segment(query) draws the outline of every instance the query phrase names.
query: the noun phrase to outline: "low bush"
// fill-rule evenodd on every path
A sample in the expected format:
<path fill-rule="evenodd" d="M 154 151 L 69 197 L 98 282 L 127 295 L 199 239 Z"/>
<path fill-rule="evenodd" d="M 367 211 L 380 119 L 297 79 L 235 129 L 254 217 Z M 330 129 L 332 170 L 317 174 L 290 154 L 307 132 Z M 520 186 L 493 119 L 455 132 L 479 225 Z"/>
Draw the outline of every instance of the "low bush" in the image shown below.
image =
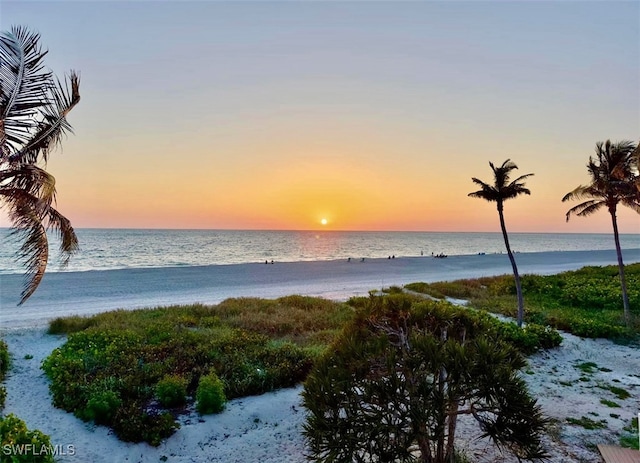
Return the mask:
<path fill-rule="evenodd" d="M 132 401 L 124 403 L 118 410 L 113 422 L 113 428 L 119 439 L 128 442 L 138 442 L 145 441 L 151 445 L 157 446 L 166 438 L 172 435 L 180 426 L 176 423 L 172 414 L 167 411 L 146 408 L 141 401 Z"/>
<path fill-rule="evenodd" d="M 109 424 L 115 415 L 122 402 L 119 396 L 116 392 L 109 390 L 105 391 L 100 391 L 90 395 L 86 407 L 82 413 L 82 417 L 88 420 L 91 420 L 98 424 Z"/>
<path fill-rule="evenodd" d="M 631 423 L 623 428 L 623 433 L 620 437 L 619 441 L 621 446 L 626 448 L 630 448 L 640 450 L 639 445 L 638 432 L 639 434 L 638 422 L 638 418 L 634 417 L 631 421 Z"/>
<path fill-rule="evenodd" d="M 9 368 L 10 362 L 10 357 L 7 344 L 2 340 L 0 340 L 0 381 L 3 380 Z"/>
<path fill-rule="evenodd" d="M 583 415 L 580 419 L 570 417 L 566 419 L 567 422 L 574 425 L 583 427 L 585 429 L 590 430 L 603 429 L 607 427 L 607 423 L 606 420 L 602 420 L 596 421 Z"/>
<path fill-rule="evenodd" d="M 224 390 L 224 384 L 214 372 L 208 374 L 201 377 L 198 386 L 196 393 L 196 408 L 200 414 L 209 414 L 221 412 L 224 408 L 226 401 Z"/>
<path fill-rule="evenodd" d="M 167 375 L 158 382 L 155 389 L 156 394 L 160 404 L 166 407 L 174 407 L 186 404 L 187 386 L 187 380 L 179 375 Z"/>
<path fill-rule="evenodd" d="M 53 463 L 54 459 L 53 455 L 54 451 L 48 436 L 37 430 L 29 430 L 24 422 L 13 414 L 5 416 L 0 416 L 0 450 L 0 463 Z"/>
<path fill-rule="evenodd" d="M 92 318 L 85 317 L 74 315 L 76 316 L 60 317 L 53 320 L 49 323 L 48 334 L 68 334 L 84 330 L 90 327 L 94 322 Z"/>
<path fill-rule="evenodd" d="M 315 359 L 335 337 L 346 318 L 352 316 L 354 310 L 345 304 L 299 296 L 292 296 L 272 301 L 253 299 L 233 299 L 211 307 L 201 305 L 103 313 L 82 321 L 74 317 L 69 324 L 61 318 L 55 326 L 73 330 L 65 344 L 55 350 L 43 363 L 43 368 L 48 377 L 54 405 L 74 413 L 80 418 L 111 426 L 119 439 L 136 442 L 143 440 L 155 445 L 175 431 L 177 425 L 168 409 L 189 403 L 189 397 L 197 398 L 200 381 L 215 370 L 227 399 L 265 392 L 294 385 L 306 377 Z"/>

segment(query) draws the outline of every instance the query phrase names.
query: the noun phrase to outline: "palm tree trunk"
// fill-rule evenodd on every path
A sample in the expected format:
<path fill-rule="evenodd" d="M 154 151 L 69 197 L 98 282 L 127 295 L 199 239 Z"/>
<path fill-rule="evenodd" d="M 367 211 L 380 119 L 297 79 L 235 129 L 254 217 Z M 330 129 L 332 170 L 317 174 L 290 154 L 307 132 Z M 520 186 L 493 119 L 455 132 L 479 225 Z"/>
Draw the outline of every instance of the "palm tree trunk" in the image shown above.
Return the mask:
<path fill-rule="evenodd" d="M 498 208 L 501 228 L 508 255 L 512 268 L 514 276 L 516 287 L 518 305 L 517 320 L 518 327 L 522 327 L 524 316 L 524 305 L 520 278 L 515 259 L 511 250 L 506 229 L 503 212 L 503 205 L 499 201 Z"/>
<path fill-rule="evenodd" d="M 622 293 L 624 316 L 626 327 L 631 327 L 631 317 L 624 271 L 624 267 L 617 223 L 616 210 L 615 206 L 608 209 L 611 215 L 617 256 Z"/>

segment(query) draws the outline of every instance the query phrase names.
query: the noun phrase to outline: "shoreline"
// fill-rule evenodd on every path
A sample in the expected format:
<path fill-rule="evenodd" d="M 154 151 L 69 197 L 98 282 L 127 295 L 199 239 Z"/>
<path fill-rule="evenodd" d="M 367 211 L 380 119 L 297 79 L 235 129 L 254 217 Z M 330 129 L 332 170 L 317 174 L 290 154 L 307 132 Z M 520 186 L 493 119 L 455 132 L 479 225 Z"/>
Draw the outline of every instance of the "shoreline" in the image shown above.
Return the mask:
<path fill-rule="evenodd" d="M 508 274 L 512 272 L 507 253 L 497 254 L 454 256 L 440 259 L 429 256 L 388 259 L 384 258 L 357 260 L 298 262 L 266 264 L 262 263 L 179 267 L 47 273 L 35 294 L 23 305 L 17 306 L 23 282 L 23 275 L 3 275 L 0 296 L 0 330 L 46 326 L 49 320 L 66 315 L 88 315 L 111 310 L 198 303 L 215 304 L 232 297 L 252 297 L 275 298 L 292 294 L 315 296 L 344 301 L 352 296 L 366 295 L 371 290 L 421 281 L 428 282 Z M 602 251 L 564 251 L 515 254 L 520 274 L 551 274 L 580 268 L 589 265 L 616 265 L 615 250 Z M 640 262 L 640 248 L 625 251 L 626 264 Z"/>

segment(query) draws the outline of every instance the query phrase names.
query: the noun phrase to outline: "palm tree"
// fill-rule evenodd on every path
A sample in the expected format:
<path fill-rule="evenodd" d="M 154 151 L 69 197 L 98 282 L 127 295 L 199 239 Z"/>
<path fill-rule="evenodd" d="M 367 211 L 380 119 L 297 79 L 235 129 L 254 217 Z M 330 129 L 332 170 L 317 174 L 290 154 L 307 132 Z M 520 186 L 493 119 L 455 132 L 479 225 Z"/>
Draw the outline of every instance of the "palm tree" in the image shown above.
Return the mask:
<path fill-rule="evenodd" d="M 621 284 L 625 323 L 630 326 L 631 316 L 624 272 L 624 266 L 620 244 L 616 212 L 619 204 L 626 206 L 640 214 L 640 193 L 637 187 L 638 183 L 637 160 L 633 157 L 637 155 L 637 146 L 632 141 L 622 141 L 615 144 L 608 140 L 604 142 L 596 142 L 596 158 L 590 157 L 587 167 L 591 180 L 590 184 L 579 186 L 564 196 L 561 201 L 588 199 L 568 210 L 566 214 L 566 221 L 573 214 L 582 217 L 589 216 L 606 206 L 611 216 Z"/>
<path fill-rule="evenodd" d="M 480 186 L 482 189 L 468 194 L 468 196 L 482 199 L 492 202 L 496 202 L 502 232 L 507 252 L 513 271 L 515 280 L 518 304 L 517 324 L 521 328 L 524 318 L 524 304 L 520 279 L 514 255 L 511 250 L 510 246 L 503 213 L 504 205 L 504 201 L 518 196 L 522 194 L 530 195 L 530 190 L 524 187 L 523 180 L 534 175 L 532 173 L 521 176 L 510 182 L 510 172 L 519 168 L 510 159 L 506 159 L 501 166 L 496 168 L 493 163 L 489 162 L 494 174 L 494 184 L 490 185 L 476 178 L 472 178 L 472 181 Z"/>
<path fill-rule="evenodd" d="M 23 303 L 33 294 L 43 277 L 49 257 L 48 228 L 59 234 L 62 265 L 66 264 L 70 256 L 78 247 L 77 238 L 69 220 L 62 215 L 52 206 L 55 201 L 55 178 L 43 168 L 52 149 L 59 145 L 65 133 L 72 130 L 65 117 L 79 101 L 79 76 L 73 71 L 63 85 L 49 70 L 44 68 L 42 61 L 47 52 L 42 50 L 39 43 L 40 35 L 21 27 L 14 27 L 9 31 L 0 31 L 0 207 L 6 208 L 15 235 L 23 242 L 16 256 L 26 265 L 26 279 L 19 304 Z"/>

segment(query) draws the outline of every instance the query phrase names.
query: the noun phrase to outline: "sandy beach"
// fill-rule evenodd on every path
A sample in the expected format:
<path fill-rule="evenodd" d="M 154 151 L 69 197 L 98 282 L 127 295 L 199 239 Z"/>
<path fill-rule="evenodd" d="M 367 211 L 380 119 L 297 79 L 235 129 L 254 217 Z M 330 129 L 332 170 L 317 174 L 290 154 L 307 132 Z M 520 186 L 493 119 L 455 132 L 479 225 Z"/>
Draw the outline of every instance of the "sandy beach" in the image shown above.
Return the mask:
<path fill-rule="evenodd" d="M 4 329 L 46 326 L 47 321 L 56 317 L 75 314 L 86 315 L 119 308 L 132 308 L 200 302 L 207 304 L 218 303 L 226 298 L 248 296 L 272 298 L 293 294 L 302 294 L 342 300 L 352 296 L 366 294 L 369 290 L 420 281 L 431 282 L 512 273 L 507 254 L 482 255 L 453 256 L 443 259 L 427 257 L 411 257 L 391 259 L 367 259 L 363 262 L 358 259 L 334 261 L 265 263 L 206 266 L 47 273 L 36 293 L 21 307 L 16 307 L 23 282 L 21 274 L 2 275 L 2 287 L 0 293 L 0 327 Z M 516 257 L 520 273 L 550 274 L 579 268 L 586 265 L 610 265 L 616 263 L 615 251 L 589 251 L 518 253 Z M 624 250 L 625 263 L 640 262 L 640 249 Z"/>
<path fill-rule="evenodd" d="M 301 263 L 249 264 L 209 267 L 49 273 L 35 296 L 22 307 L 14 306 L 22 281 L 20 275 L 5 275 L 2 279 L 0 325 L 13 357 L 13 367 L 6 380 L 8 395 L 5 413 L 16 413 L 32 428 L 37 428 L 50 435 L 53 444 L 64 450 L 57 460 L 101 463 L 114 462 L 255 462 L 280 463 L 305 461 L 305 446 L 301 433 L 304 417 L 299 387 L 231 401 L 222 414 L 202 417 L 193 412 L 182 418 L 180 430 L 156 448 L 143 444 L 121 443 L 104 427 L 84 423 L 70 414 L 52 407 L 46 379 L 40 367 L 42 360 L 55 348 L 64 342 L 64 337 L 45 335 L 46 322 L 51 318 L 71 314 L 89 314 L 112 309 L 192 302 L 215 303 L 228 297 L 248 296 L 273 297 L 296 293 L 342 299 L 384 287 L 418 281 L 435 281 L 509 273 L 508 256 L 497 254 L 434 259 L 430 257 Z M 617 345 L 605 340 L 586 340 L 565 333 L 561 348 L 532 356 L 524 376 L 547 415 L 559 420 L 545 441 L 554 463 L 598 461 L 595 444 L 617 442 L 616 436 L 638 411 L 640 403 L 640 353 L 637 348 Z M 614 251 L 517 254 L 521 273 L 549 274 L 590 265 L 607 265 L 615 262 Z M 475 439 L 477 433 L 463 424 L 459 442 L 461 449 L 478 462 L 516 462 L 498 452 L 487 442 Z M 606 421 L 606 429 L 590 431 L 567 423 L 565 419 L 583 417 Z M 575 366 L 587 360 L 607 369 L 585 375 Z M 613 384 L 628 391 L 632 397 L 621 401 L 602 385 Z M 627 263 L 640 261 L 640 250 L 627 250 L 624 255 Z M 602 398 L 620 402 L 621 408 L 610 408 L 601 403 Z"/>

